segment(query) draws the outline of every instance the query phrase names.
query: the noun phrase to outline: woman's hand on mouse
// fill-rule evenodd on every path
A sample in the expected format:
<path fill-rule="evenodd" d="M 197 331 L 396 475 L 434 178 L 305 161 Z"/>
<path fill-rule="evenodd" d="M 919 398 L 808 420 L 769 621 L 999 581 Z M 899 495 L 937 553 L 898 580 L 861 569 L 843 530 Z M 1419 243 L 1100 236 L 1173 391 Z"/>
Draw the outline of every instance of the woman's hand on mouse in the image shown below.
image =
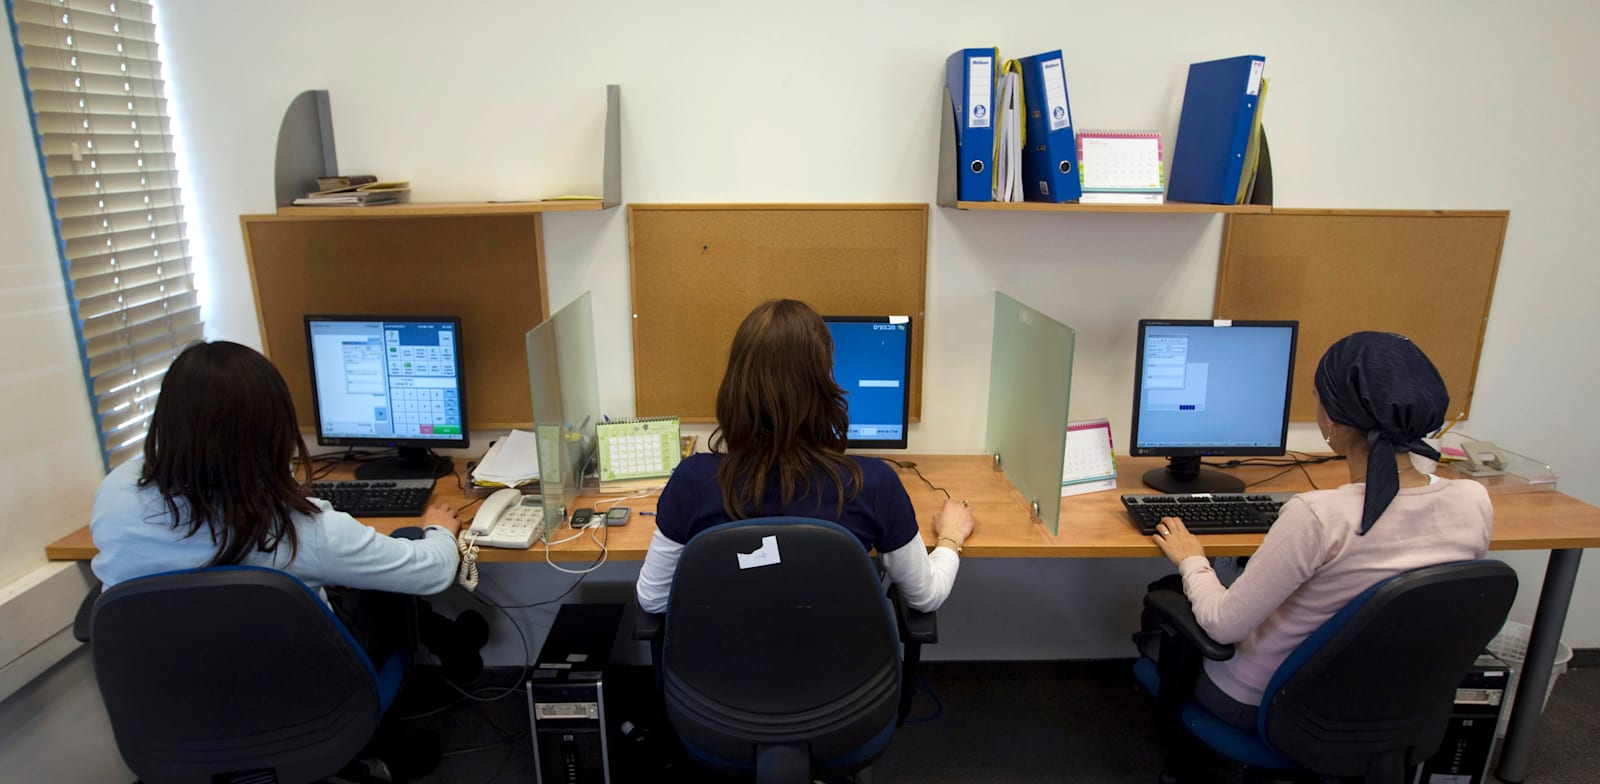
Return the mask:
<path fill-rule="evenodd" d="M 941 511 L 934 519 L 933 526 L 936 537 L 942 540 L 949 540 L 958 551 L 972 533 L 975 526 L 975 521 L 970 508 L 963 502 L 947 499 Z"/>

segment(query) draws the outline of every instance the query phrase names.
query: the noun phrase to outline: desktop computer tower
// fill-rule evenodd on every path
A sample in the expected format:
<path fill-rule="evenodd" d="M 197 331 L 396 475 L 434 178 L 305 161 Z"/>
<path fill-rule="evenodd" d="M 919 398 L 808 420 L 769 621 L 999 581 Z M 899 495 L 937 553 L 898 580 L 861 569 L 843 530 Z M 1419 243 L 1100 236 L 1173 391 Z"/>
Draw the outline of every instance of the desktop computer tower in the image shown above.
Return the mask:
<path fill-rule="evenodd" d="M 1484 784 L 1489 781 L 1488 768 L 1496 740 L 1496 728 L 1501 711 L 1506 709 L 1505 696 L 1510 670 L 1506 664 L 1491 654 L 1485 653 L 1478 658 L 1467 673 L 1458 689 L 1446 733 L 1437 752 L 1418 769 L 1414 784 Z"/>
<path fill-rule="evenodd" d="M 605 676 L 623 613 L 622 604 L 562 604 L 526 684 L 532 732 L 537 784 L 608 784 L 612 781 L 608 753 L 614 742 L 606 715 Z"/>

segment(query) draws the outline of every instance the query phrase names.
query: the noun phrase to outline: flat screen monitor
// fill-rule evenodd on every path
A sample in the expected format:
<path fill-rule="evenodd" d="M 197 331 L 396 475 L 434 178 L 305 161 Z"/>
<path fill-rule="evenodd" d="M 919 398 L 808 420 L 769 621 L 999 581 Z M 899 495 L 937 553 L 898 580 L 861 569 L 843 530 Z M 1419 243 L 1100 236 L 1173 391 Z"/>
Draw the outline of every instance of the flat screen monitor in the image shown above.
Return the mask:
<path fill-rule="evenodd" d="M 1202 456 L 1268 456 L 1285 454 L 1288 419 L 1298 321 L 1141 320 L 1138 325 L 1137 353 L 1130 455 L 1169 457 L 1169 465 L 1144 474 L 1145 484 L 1166 493 L 1242 492 L 1245 484 L 1236 477 L 1200 466 Z"/>
<path fill-rule="evenodd" d="M 429 478 L 450 474 L 451 460 L 434 454 L 433 448 L 463 448 L 469 445 L 460 318 L 454 317 L 389 317 L 337 315 L 305 317 L 318 444 L 396 448 L 398 457 L 364 462 L 357 470 L 358 479 Z"/>
<path fill-rule="evenodd" d="M 903 449 L 907 447 L 909 399 L 907 386 L 910 377 L 911 323 L 909 316 L 823 316 L 829 328 L 834 346 L 834 379 L 845 391 L 849 419 L 846 445 L 850 448 L 878 448 Z"/>

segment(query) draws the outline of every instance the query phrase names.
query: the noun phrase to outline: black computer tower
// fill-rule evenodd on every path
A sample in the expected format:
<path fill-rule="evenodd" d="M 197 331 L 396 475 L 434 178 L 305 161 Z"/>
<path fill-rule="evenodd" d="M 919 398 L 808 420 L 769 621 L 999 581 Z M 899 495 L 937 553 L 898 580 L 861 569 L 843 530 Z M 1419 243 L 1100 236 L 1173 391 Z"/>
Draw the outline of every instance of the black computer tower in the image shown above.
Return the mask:
<path fill-rule="evenodd" d="M 606 714 L 605 676 L 623 613 L 622 604 L 562 604 L 526 684 L 533 735 L 536 781 L 540 784 L 608 784 L 612 781 L 608 753 L 615 741 Z"/>
<path fill-rule="evenodd" d="M 1485 653 L 1477 659 L 1464 678 L 1458 690 L 1446 733 L 1437 752 L 1418 769 L 1415 784 L 1484 784 L 1489 781 L 1488 768 L 1496 740 L 1496 728 L 1501 711 L 1506 709 L 1505 696 L 1510 670 L 1506 664 L 1491 654 Z"/>

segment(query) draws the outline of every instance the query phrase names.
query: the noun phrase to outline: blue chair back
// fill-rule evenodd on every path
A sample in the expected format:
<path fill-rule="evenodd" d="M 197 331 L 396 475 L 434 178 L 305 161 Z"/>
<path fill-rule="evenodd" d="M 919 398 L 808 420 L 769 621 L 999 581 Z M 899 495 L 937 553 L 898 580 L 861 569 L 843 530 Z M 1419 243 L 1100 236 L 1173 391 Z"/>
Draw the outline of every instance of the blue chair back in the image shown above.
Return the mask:
<path fill-rule="evenodd" d="M 1503 624 L 1519 586 L 1515 571 L 1502 562 L 1485 560 L 1424 567 L 1388 579 L 1363 592 L 1298 646 L 1275 673 L 1264 694 L 1259 724 L 1261 736 L 1279 753 L 1308 770 L 1327 776 L 1364 776 L 1369 781 L 1400 781 L 1406 767 L 1427 760 L 1437 749 L 1445 732 L 1456 689 L 1468 668 Z"/>
<path fill-rule="evenodd" d="M 690 540 L 679 559 L 668 603 L 660 666 L 668 717 L 691 755 L 709 768 L 733 775 L 757 774 L 767 780 L 784 780 L 758 764 L 758 759 L 787 760 L 798 768 L 791 780 L 811 781 L 808 770 L 848 770 L 866 765 L 885 749 L 896 722 L 900 690 L 900 658 L 895 620 L 876 569 L 859 539 L 836 523 L 800 518 L 763 518 L 724 524 L 705 530 Z M 766 540 L 776 544 L 776 561 L 753 567 L 747 555 L 762 549 Z"/>
<path fill-rule="evenodd" d="M 382 688 L 378 672 L 328 606 L 301 581 L 279 570 L 235 566 L 166 573 L 124 582 L 104 591 L 93 608 L 90 636 L 96 674 L 121 754 L 131 770 L 145 781 L 202 784 L 231 780 L 317 781 L 330 775 L 355 758 L 376 730 L 381 713 L 398 689 L 401 664 L 386 663 Z"/>

